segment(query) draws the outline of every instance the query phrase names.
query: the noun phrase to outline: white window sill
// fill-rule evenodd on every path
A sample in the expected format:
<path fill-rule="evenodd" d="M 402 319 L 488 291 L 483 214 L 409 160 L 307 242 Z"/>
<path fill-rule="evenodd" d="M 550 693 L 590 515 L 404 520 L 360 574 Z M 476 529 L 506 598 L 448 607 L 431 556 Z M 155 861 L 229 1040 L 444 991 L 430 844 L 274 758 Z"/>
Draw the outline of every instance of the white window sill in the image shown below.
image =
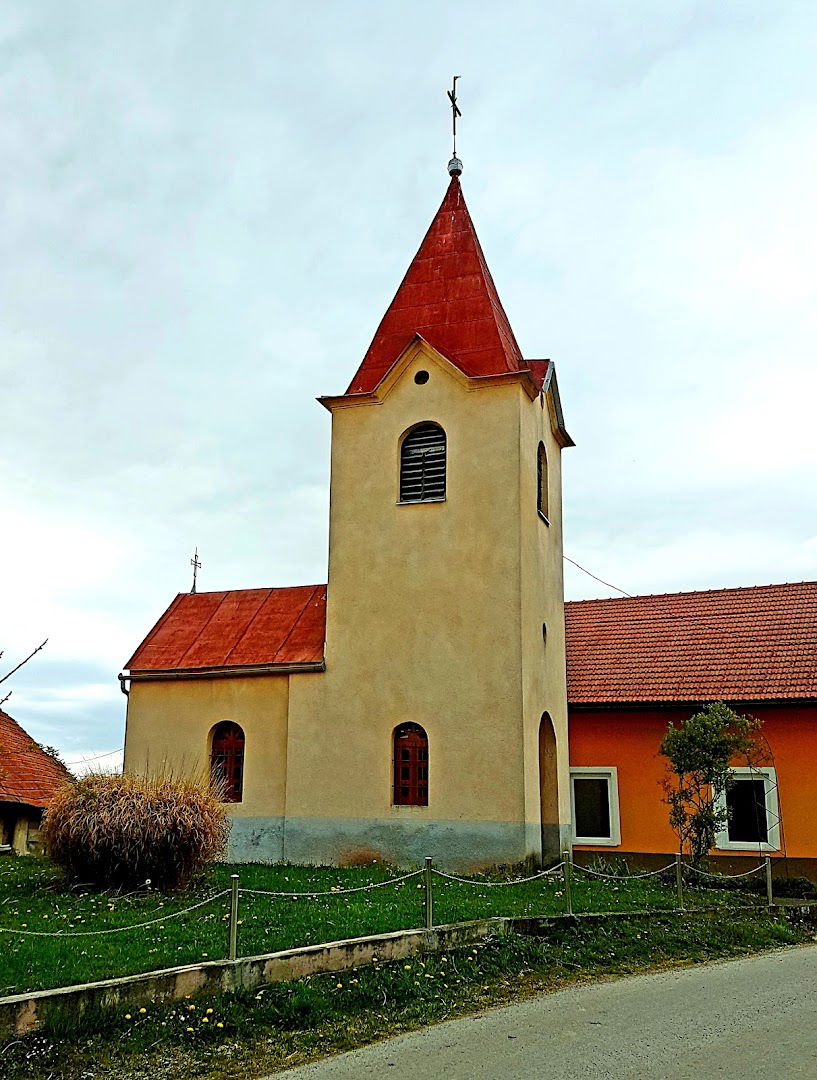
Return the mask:
<path fill-rule="evenodd" d="M 742 842 L 728 842 L 718 843 L 712 850 L 717 853 L 722 852 L 738 852 L 750 854 L 765 853 L 769 854 L 777 852 L 781 849 L 772 843 Z"/>
<path fill-rule="evenodd" d="M 598 838 L 580 837 L 573 837 L 573 843 L 577 845 L 596 846 L 606 846 L 615 847 L 620 846 L 620 840 L 613 837 L 602 837 Z"/>
<path fill-rule="evenodd" d="M 409 505 L 421 505 L 433 503 L 442 503 L 446 502 L 446 497 L 435 498 L 412 500 L 398 500 L 396 505 L 400 506 Z"/>

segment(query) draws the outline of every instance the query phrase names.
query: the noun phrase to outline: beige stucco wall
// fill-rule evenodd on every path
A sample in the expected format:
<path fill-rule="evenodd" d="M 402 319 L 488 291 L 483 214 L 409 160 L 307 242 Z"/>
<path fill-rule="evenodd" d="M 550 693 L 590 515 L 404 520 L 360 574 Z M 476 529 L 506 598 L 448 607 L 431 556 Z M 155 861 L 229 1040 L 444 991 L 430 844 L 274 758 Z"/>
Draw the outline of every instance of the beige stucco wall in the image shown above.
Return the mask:
<path fill-rule="evenodd" d="M 520 858 L 539 850 L 538 751 L 530 734 L 545 709 L 551 711 L 563 744 L 565 717 L 561 601 L 560 509 L 550 530 L 536 515 L 536 447 L 544 424 L 541 405 L 517 383 L 490 385 L 464 377 L 420 342 L 392 372 L 379 402 L 333 409 L 330 544 L 326 672 L 318 678 L 293 677 L 291 686 L 287 827 L 295 851 L 307 850 L 294 839 L 297 831 L 320 833 L 340 818 L 348 821 L 349 850 L 335 854 L 354 857 L 354 848 L 378 850 L 388 836 L 426 825 L 430 845 L 485 845 L 485 861 Z M 448 442 L 447 497 L 444 503 L 398 505 L 400 439 L 409 428 L 429 419 L 444 427 Z M 429 806 L 407 808 L 392 805 L 392 731 L 406 720 L 421 724 L 428 732 L 430 760 Z M 549 436 L 552 503 L 559 504 L 558 446 Z M 554 645 L 547 666 L 543 663 L 541 624 L 547 620 Z M 430 372 L 429 382 L 417 386 L 413 375 L 422 368 Z"/>
<path fill-rule="evenodd" d="M 521 618 L 525 763 L 524 781 L 526 813 L 530 819 L 538 814 L 540 799 L 539 753 L 539 730 L 542 714 L 547 711 L 552 722 L 557 746 L 557 763 L 559 822 L 562 826 L 559 843 L 568 842 L 567 826 L 570 821 L 569 769 L 564 610 L 561 477 L 561 448 L 554 433 L 547 395 L 541 395 L 535 401 L 521 400 L 520 417 L 520 472 Z M 540 441 L 545 444 L 548 473 L 548 524 L 537 513 L 538 449 Z M 557 838 L 551 834 L 549 841 L 554 846 Z M 543 634 L 543 624 L 547 629 L 546 640 Z"/>
<path fill-rule="evenodd" d="M 125 766 L 128 771 L 165 768 L 187 774 L 206 769 L 210 731 L 222 719 L 240 723 L 247 737 L 243 803 L 233 806 L 232 856 L 332 863 L 376 855 L 411 866 L 426 853 L 455 868 L 517 861 L 541 851 L 539 721 L 546 710 L 553 720 L 558 748 L 559 822 L 550 822 L 552 851 L 569 821 L 562 573 L 560 448 L 552 432 L 548 400 L 530 397 L 520 380 L 470 380 L 420 341 L 411 347 L 365 404 L 331 401 L 333 423 L 326 659 L 325 673 L 133 683 L 129 700 Z M 429 419 L 442 425 L 447 435 L 447 493 L 445 502 L 399 505 L 400 438 L 413 426 Z M 430 740 L 429 806 L 405 807 L 392 805 L 393 728 L 409 720 L 424 726 Z M 547 443 L 550 525 L 537 516 L 537 446 Z M 414 383 L 421 368 L 431 373 L 427 384 Z M 542 642 L 542 623 L 548 626 L 547 647 Z"/>
<path fill-rule="evenodd" d="M 285 675 L 251 677 L 132 682 L 128 702 L 124 768 L 130 773 L 154 773 L 166 770 L 176 775 L 207 776 L 209 771 L 210 736 L 215 725 L 224 720 L 240 724 L 246 737 L 243 800 L 229 808 L 235 822 L 231 855 L 250 858 L 256 846 L 258 858 L 281 857 L 281 820 L 285 810 L 289 678 Z"/>

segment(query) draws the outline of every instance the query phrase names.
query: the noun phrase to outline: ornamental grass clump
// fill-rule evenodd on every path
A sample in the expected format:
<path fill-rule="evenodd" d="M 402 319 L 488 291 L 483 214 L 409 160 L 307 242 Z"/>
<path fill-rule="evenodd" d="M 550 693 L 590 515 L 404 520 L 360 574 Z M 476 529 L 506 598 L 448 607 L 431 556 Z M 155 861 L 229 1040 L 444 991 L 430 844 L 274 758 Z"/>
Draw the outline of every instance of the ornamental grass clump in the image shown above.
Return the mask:
<path fill-rule="evenodd" d="M 47 811 L 41 833 L 45 852 L 72 880 L 102 886 L 137 888 L 148 883 L 165 891 L 183 888 L 224 853 L 228 830 L 226 810 L 209 784 L 166 776 L 110 775 L 93 773 L 65 786 L 53 799 Z"/>

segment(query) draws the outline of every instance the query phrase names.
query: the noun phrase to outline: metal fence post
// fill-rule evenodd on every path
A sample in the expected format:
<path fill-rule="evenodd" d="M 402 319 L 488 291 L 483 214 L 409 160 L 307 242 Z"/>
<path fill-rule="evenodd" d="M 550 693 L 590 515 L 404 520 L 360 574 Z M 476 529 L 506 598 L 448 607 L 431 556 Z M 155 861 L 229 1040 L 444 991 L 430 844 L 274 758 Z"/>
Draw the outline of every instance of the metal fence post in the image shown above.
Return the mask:
<path fill-rule="evenodd" d="M 228 957 L 229 961 L 235 961 L 237 957 L 238 908 L 239 900 L 239 874 L 231 874 L 231 881 L 230 907 L 229 914 L 229 934 Z"/>
<path fill-rule="evenodd" d="M 678 906 L 682 911 L 684 907 L 683 886 L 683 879 L 682 856 L 680 852 L 675 854 L 675 869 L 676 883 Z"/>
<path fill-rule="evenodd" d="M 773 905 L 773 893 L 772 870 L 772 866 L 770 856 L 765 856 L 765 876 L 766 884 L 767 904 L 770 909 Z"/>
<path fill-rule="evenodd" d="M 568 849 L 563 852 L 563 868 L 566 906 L 566 912 L 569 916 L 573 914 L 572 883 L 572 870 L 571 853 Z"/>
<path fill-rule="evenodd" d="M 425 901 L 424 905 L 425 915 L 425 929 L 430 931 L 433 927 L 433 902 L 432 879 L 432 857 L 425 857 L 424 877 L 425 891 Z"/>

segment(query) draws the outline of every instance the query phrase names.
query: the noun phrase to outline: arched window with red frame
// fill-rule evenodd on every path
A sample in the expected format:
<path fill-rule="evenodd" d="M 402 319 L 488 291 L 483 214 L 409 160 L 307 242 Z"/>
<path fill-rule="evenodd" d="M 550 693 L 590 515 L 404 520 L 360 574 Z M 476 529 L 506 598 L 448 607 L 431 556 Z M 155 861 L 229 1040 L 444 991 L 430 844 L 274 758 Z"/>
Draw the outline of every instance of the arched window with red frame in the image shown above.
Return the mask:
<path fill-rule="evenodd" d="M 237 803 L 242 801 L 245 746 L 244 732 L 238 724 L 226 721 L 218 724 L 213 731 L 211 754 L 211 781 L 220 799 L 224 802 Z"/>
<path fill-rule="evenodd" d="M 394 768 L 393 801 L 394 805 L 428 805 L 429 760 L 427 735 L 423 728 L 415 723 L 404 723 L 395 729 L 393 738 L 394 748 Z"/>

